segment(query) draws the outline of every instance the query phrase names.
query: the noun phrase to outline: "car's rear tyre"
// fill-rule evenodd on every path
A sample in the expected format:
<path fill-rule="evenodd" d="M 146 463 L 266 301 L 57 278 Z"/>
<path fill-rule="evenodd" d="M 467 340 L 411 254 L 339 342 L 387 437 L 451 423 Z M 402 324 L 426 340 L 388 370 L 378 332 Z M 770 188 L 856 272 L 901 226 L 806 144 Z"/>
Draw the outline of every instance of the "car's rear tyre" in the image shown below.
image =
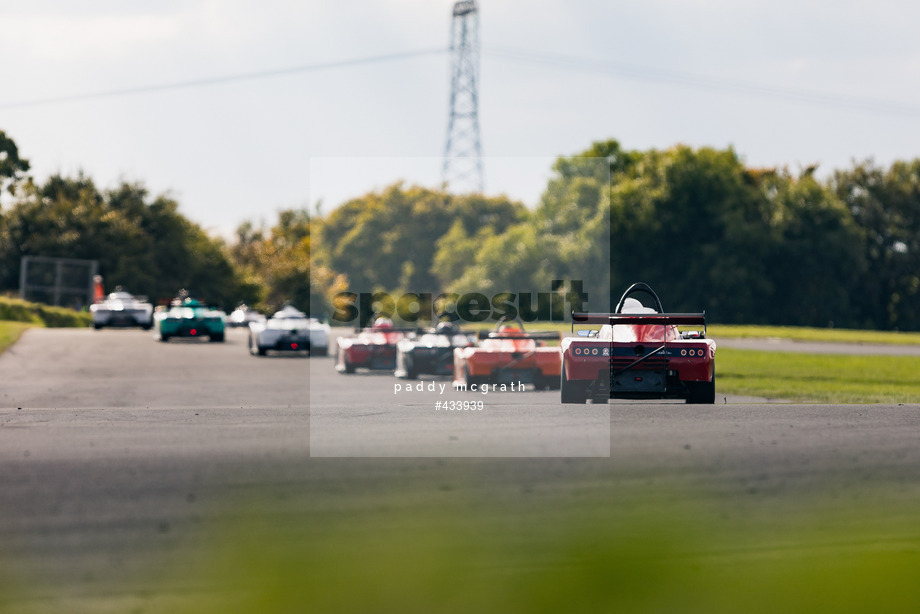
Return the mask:
<path fill-rule="evenodd" d="M 559 390 L 561 386 L 561 376 L 549 376 L 539 375 L 536 381 L 536 386 L 538 389 L 549 390 Z"/>
<path fill-rule="evenodd" d="M 608 404 L 610 398 L 608 393 L 595 393 L 591 400 L 593 404 Z"/>
<path fill-rule="evenodd" d="M 487 376 L 475 376 L 471 375 L 468 364 L 464 365 L 464 379 L 466 380 L 468 389 L 472 389 L 472 386 L 476 386 L 478 391 L 484 385 L 488 385 L 490 378 Z"/>
<path fill-rule="evenodd" d="M 214 342 L 224 342 L 225 338 L 224 333 L 214 333 L 210 335 L 209 336 L 209 341 Z"/>
<path fill-rule="evenodd" d="M 98 323 L 94 323 L 93 326 L 95 330 L 101 330 L 103 327 L 103 325 Z"/>
<path fill-rule="evenodd" d="M 341 357 L 342 372 L 346 374 L 351 374 L 355 373 L 355 365 L 349 362 L 346 353 L 342 350 Z"/>
<path fill-rule="evenodd" d="M 266 356 L 267 352 L 265 348 L 258 346 L 256 339 L 254 335 L 250 333 L 249 338 L 249 350 L 252 355 Z"/>
<path fill-rule="evenodd" d="M 714 374 L 711 382 L 688 382 L 689 394 L 686 402 L 690 404 L 714 404 L 715 400 L 715 378 Z"/>
<path fill-rule="evenodd" d="M 579 380 L 567 380 L 565 366 L 563 363 L 562 372 L 560 378 L 561 402 L 565 404 L 585 404 L 587 401 L 587 382 Z"/>
<path fill-rule="evenodd" d="M 170 340 L 170 335 L 161 333 L 159 339 L 162 342 L 168 342 L 169 338 Z"/>
<path fill-rule="evenodd" d="M 406 379 L 414 380 L 418 378 L 418 372 L 411 357 L 405 355 L 405 365 Z"/>

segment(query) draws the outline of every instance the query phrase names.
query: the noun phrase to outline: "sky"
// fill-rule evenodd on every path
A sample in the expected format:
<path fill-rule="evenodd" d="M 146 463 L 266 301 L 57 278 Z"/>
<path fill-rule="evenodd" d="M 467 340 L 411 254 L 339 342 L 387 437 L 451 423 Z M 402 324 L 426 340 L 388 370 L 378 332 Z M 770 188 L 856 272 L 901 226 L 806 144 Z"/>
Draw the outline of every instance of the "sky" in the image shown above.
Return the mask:
<path fill-rule="evenodd" d="M 178 200 L 181 213 L 216 235 L 229 237 L 242 221 L 272 225 L 281 209 L 304 208 L 326 214 L 344 201 L 398 182 L 438 188 L 449 118 L 451 0 L 193 0 L 148 2 L 136 0 L 0 0 L 2 78 L 0 82 L 0 129 L 15 141 L 39 182 L 56 173 L 89 175 L 102 190 L 126 181 L 143 183 L 152 195 L 166 194 Z M 581 153 L 595 141 L 616 138 L 626 150 L 665 149 L 677 144 L 733 149 L 751 167 L 785 167 L 794 172 L 817 163 L 824 176 L 870 158 L 880 165 L 920 157 L 920 4 L 897 0 L 775 0 L 771 3 L 718 0 L 539 0 L 478 0 L 480 49 L 479 120 L 486 195 L 505 195 L 535 207 L 557 156 Z"/>

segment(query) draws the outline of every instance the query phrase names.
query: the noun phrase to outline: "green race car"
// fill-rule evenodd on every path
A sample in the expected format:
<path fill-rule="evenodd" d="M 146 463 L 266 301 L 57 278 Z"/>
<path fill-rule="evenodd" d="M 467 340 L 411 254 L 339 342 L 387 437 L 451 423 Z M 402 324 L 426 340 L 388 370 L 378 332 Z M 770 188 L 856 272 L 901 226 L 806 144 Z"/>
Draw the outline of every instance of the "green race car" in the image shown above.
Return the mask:
<path fill-rule="evenodd" d="M 224 312 L 209 306 L 181 292 L 178 297 L 172 300 L 168 306 L 158 306 L 154 314 L 154 320 L 159 339 L 164 342 L 173 337 L 206 337 L 213 342 L 223 342 L 225 337 L 225 316 Z"/>

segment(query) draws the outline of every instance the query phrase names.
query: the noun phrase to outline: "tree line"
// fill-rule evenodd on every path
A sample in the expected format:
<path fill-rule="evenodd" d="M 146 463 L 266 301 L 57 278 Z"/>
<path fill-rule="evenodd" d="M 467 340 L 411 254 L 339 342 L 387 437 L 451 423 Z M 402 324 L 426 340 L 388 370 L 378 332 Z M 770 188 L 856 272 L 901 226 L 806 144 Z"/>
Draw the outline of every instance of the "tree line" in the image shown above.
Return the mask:
<path fill-rule="evenodd" d="M 92 180 L 81 173 L 68 177 L 56 174 L 39 184 L 29 174 L 29 161 L 21 158 L 14 142 L 0 130 L 0 190 L 4 191 L 6 204 L 0 209 L 0 293 L 15 294 L 19 289 L 20 259 L 26 255 L 97 260 L 107 289 L 120 285 L 130 292 L 147 296 L 152 300 L 168 300 L 184 289 L 204 300 L 230 310 L 242 301 L 268 314 L 289 301 L 303 309 L 309 309 L 309 216 L 302 210 L 281 211 L 277 224 L 269 228 L 257 228 L 250 223 L 241 225 L 233 242 L 214 237 L 180 213 L 178 202 L 167 195 L 152 196 L 141 183 L 123 182 L 111 189 L 99 189 Z"/>
<path fill-rule="evenodd" d="M 325 215 L 311 215 L 305 208 L 280 211 L 273 226 L 242 223 L 230 240 L 213 237 L 181 214 L 178 203 L 167 195 L 151 196 L 141 183 L 126 183 L 100 190 L 89 177 L 56 175 L 36 184 L 12 140 L 0 130 L 0 190 L 6 194 L 0 213 L 0 292 L 12 293 L 18 288 L 19 260 L 25 255 L 96 259 L 109 287 L 119 284 L 152 298 L 168 298 L 184 287 L 228 309 L 243 301 L 268 313 L 287 301 L 316 314 L 333 312 L 335 299 L 344 292 L 431 293 L 539 293 L 554 288 L 555 280 L 582 280 L 587 294 L 614 301 L 631 282 L 645 281 L 658 291 L 667 311 L 707 311 L 712 322 L 920 330 L 920 160 L 894 162 L 887 169 L 867 160 L 819 179 L 814 169 L 749 168 L 733 149 L 695 148 L 680 145 L 665 150 L 627 151 L 615 140 L 600 141 L 575 155 L 558 157 L 539 203 L 532 209 L 504 196 L 466 195 L 398 183 L 347 201 Z"/>
<path fill-rule="evenodd" d="M 886 169 L 866 160 L 819 180 L 813 167 L 794 172 L 784 168 L 749 168 L 733 149 L 695 148 L 679 145 L 666 150 L 633 151 L 623 149 L 616 140 L 599 141 L 577 155 L 559 157 L 539 203 L 532 211 L 504 197 L 462 196 L 397 183 L 381 191 L 353 199 L 314 223 L 314 295 L 327 304 L 345 288 L 355 292 L 383 291 L 397 295 L 435 291 L 482 294 L 536 292 L 551 288 L 554 279 L 582 280 L 591 297 L 607 293 L 610 306 L 632 282 L 645 281 L 658 291 L 667 311 L 706 311 L 711 322 L 909 330 L 920 330 L 920 160 L 896 162 Z"/>

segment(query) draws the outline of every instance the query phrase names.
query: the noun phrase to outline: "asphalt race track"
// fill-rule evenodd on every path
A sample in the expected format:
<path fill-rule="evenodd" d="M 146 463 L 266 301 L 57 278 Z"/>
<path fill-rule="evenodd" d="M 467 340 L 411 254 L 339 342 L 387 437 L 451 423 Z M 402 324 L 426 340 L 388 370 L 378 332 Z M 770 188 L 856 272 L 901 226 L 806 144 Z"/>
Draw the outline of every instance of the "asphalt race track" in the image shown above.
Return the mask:
<path fill-rule="evenodd" d="M 201 579 L 202 545 L 229 523 L 246 517 L 276 528 L 301 527 L 319 515 L 346 515 L 380 502 L 381 514 L 406 513 L 439 505 L 468 506 L 482 523 L 501 516 L 508 505 L 547 507 L 588 494 L 629 492 L 667 498 L 666 506 L 717 498 L 722 514 L 743 515 L 757 509 L 775 516 L 794 512 L 806 501 L 843 510 L 842 523 L 861 524 L 857 503 L 869 499 L 887 509 L 893 522 L 920 512 L 920 407 L 903 405 L 839 406 L 760 403 L 719 396 L 716 406 L 694 406 L 669 402 L 619 402 L 604 406 L 560 406 L 557 392 L 442 395 L 436 391 L 393 392 L 399 380 L 384 374 L 340 375 L 333 370 L 333 359 L 292 356 L 251 357 L 247 352 L 245 331 L 229 330 L 226 343 L 179 340 L 161 343 L 139 330 L 30 329 L 0 360 L 0 612 L 171 612 L 186 600 L 232 589 L 214 578 Z M 483 401 L 483 410 L 436 411 L 433 404 L 440 400 Z M 918 531 L 879 535 L 883 543 L 917 545 Z M 433 377 L 422 383 L 450 383 Z"/>

